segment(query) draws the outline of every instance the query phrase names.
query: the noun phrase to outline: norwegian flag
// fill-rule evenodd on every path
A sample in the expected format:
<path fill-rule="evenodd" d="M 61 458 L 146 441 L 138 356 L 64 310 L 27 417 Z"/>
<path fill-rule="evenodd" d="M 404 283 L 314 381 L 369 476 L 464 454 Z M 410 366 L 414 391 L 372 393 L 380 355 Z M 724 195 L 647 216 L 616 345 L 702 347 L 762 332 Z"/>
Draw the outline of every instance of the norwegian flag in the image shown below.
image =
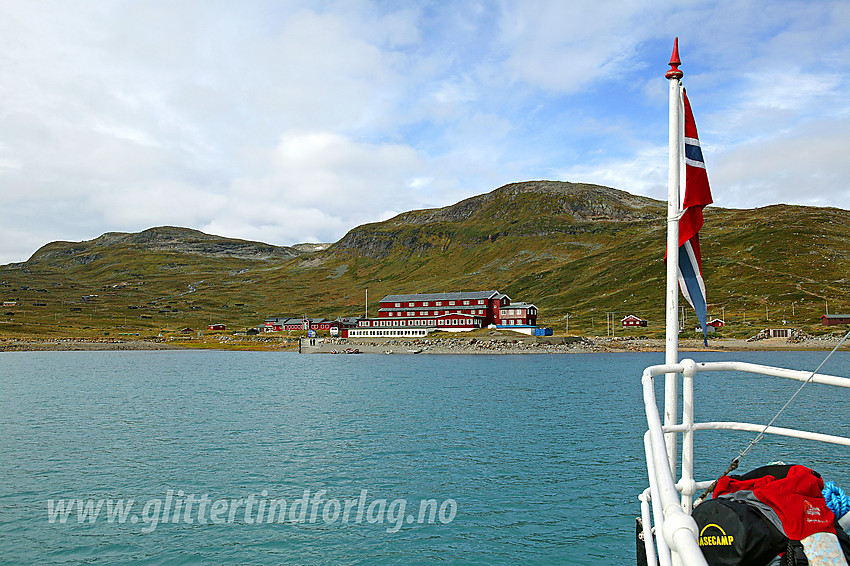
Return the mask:
<path fill-rule="evenodd" d="M 679 221 L 679 255 L 678 278 L 681 291 L 695 311 L 703 332 L 704 340 L 707 346 L 707 306 L 705 286 L 701 270 L 701 255 L 699 241 L 699 231 L 703 224 L 702 208 L 713 202 L 697 131 L 690 104 L 684 89 L 681 89 L 684 108 L 684 175 L 685 183 L 684 190 L 680 192 L 682 214 Z"/>

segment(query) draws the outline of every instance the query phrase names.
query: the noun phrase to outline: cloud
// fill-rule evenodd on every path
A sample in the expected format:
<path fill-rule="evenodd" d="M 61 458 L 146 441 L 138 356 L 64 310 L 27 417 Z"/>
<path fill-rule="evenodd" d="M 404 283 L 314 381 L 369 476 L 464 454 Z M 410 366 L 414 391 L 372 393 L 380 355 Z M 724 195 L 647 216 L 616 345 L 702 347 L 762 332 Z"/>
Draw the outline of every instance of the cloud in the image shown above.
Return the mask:
<path fill-rule="evenodd" d="M 850 185 L 846 182 L 850 175 L 850 162 L 846 159 L 847 149 L 850 145 L 850 118 L 838 121 L 823 121 L 809 124 L 805 127 L 769 140 L 755 140 L 714 156 L 708 166 L 709 176 L 716 204 L 726 207 L 749 208 L 775 203 L 783 203 L 819 206 L 834 206 L 850 210 Z"/>
<path fill-rule="evenodd" d="M 415 208 L 442 206 L 517 180 L 552 178 L 603 184 L 662 199 L 666 191 L 666 85 L 663 78 L 673 36 L 680 35 L 685 72 L 715 193 L 741 207 L 801 197 L 791 189 L 817 178 L 817 202 L 847 207 L 841 154 L 849 145 L 841 130 L 849 120 L 850 10 L 845 2 L 699 2 L 514 0 L 396 5 L 367 0 L 225 2 L 209 1 L 112 3 L 36 0 L 0 3 L 0 223 L 0 262 L 21 260 L 49 239 L 85 239 L 109 230 L 130 231 L 171 223 L 284 245 L 306 240 L 334 240 L 356 225 Z M 767 151 L 779 160 L 772 168 Z"/>
<path fill-rule="evenodd" d="M 373 143 L 353 140 L 335 132 L 291 130 L 283 133 L 278 143 L 268 154 L 255 175 L 234 181 L 229 190 L 231 201 L 239 199 L 252 204 L 250 211 L 257 220 L 265 217 L 265 203 L 273 203 L 291 210 L 287 220 L 292 220 L 298 210 L 321 209 L 331 216 L 349 221 L 354 218 L 360 219 L 377 211 L 400 208 L 410 200 L 410 187 L 416 185 L 413 181 L 426 177 L 427 169 L 422 155 L 412 148 L 403 144 Z"/>
<path fill-rule="evenodd" d="M 655 2 L 607 0 L 591 2 L 550 2 L 543 0 L 530 0 L 508 4 L 501 17 L 500 39 L 508 52 L 505 68 L 516 81 L 526 81 L 544 88 L 566 93 L 576 93 L 601 80 L 608 80 L 640 64 L 636 46 L 647 36 L 645 28 L 663 14 Z"/>
<path fill-rule="evenodd" d="M 644 147 L 630 158 L 606 160 L 595 164 L 578 165 L 559 171 L 557 176 L 561 179 L 576 182 L 590 182 L 665 201 L 667 200 L 667 158 L 668 150 L 667 146 Z"/>
<path fill-rule="evenodd" d="M 235 179 L 226 191 L 225 204 L 204 227 L 245 238 L 265 237 L 270 242 L 292 244 L 304 241 L 334 242 L 356 225 L 385 219 L 410 209 L 434 206 L 458 187 L 432 177 L 429 173 L 440 168 L 437 161 L 405 144 L 377 143 L 352 139 L 334 132 L 293 130 L 282 133 L 278 145 L 254 158 L 255 168 L 251 175 Z M 444 166 L 451 167 L 449 161 L 443 161 Z"/>
<path fill-rule="evenodd" d="M 745 142 L 727 147 L 703 147 L 715 205 L 727 208 L 753 208 L 775 203 L 836 207 L 850 209 L 850 164 L 845 157 L 850 141 L 850 119 L 814 121 L 801 128 L 752 138 Z M 667 146 L 644 147 L 628 159 L 604 159 L 594 164 L 577 165 L 557 172 L 559 178 L 572 181 L 592 179 L 597 183 L 662 200 L 667 199 Z"/>
<path fill-rule="evenodd" d="M 721 145 L 733 145 L 755 139 L 771 139 L 778 136 L 829 116 L 839 119 L 850 115 L 850 109 L 845 94 L 846 78 L 838 73 L 809 73 L 798 70 L 781 71 L 772 69 L 753 73 L 740 83 L 739 91 L 727 93 L 728 103 L 712 112 L 705 114 L 705 120 L 701 120 L 700 132 L 710 136 L 712 142 Z"/>

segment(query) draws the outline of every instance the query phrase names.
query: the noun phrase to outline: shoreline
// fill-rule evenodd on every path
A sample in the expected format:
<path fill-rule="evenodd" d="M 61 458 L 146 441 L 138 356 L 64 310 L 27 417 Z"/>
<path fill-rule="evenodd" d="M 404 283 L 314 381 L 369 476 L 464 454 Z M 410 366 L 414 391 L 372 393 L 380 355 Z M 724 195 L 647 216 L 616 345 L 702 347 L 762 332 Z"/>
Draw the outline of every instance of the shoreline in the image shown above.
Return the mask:
<path fill-rule="evenodd" d="M 664 339 L 620 337 L 519 337 L 447 337 L 412 339 L 387 338 L 355 339 L 321 338 L 315 339 L 315 345 L 310 345 L 310 339 L 302 339 L 300 351 L 306 354 L 343 354 L 348 349 L 355 349 L 364 354 L 555 354 L 664 352 Z M 232 351 L 299 351 L 298 342 L 285 339 L 235 339 L 225 336 L 218 336 L 205 341 L 100 339 L 67 338 L 51 339 L 0 339 L 0 352 L 47 351 L 194 350 L 209 349 Z M 759 340 L 733 339 L 710 340 L 707 349 L 700 340 L 683 339 L 679 344 L 679 352 L 792 351 L 831 351 L 838 343 L 840 338 L 818 339 L 812 338 L 794 342 L 779 337 Z M 850 340 L 841 346 L 840 351 L 850 351 Z"/>
<path fill-rule="evenodd" d="M 600 353 L 665 352 L 665 339 L 632 338 L 628 337 L 548 337 L 544 338 L 526 337 L 500 338 L 443 338 L 401 339 L 396 338 L 347 340 L 339 339 L 317 339 L 316 345 L 308 345 L 305 338 L 302 343 L 302 352 L 308 354 L 344 354 L 346 349 L 357 349 L 364 354 L 434 354 L 441 355 L 464 354 L 575 354 Z M 709 346 L 705 347 L 700 340 L 683 339 L 679 344 L 679 352 L 790 351 L 831 351 L 840 339 L 828 340 L 810 339 L 793 343 L 787 339 L 774 338 L 751 341 L 740 339 L 728 339 L 709 341 Z M 841 346 L 840 351 L 850 351 L 850 340 Z"/>
<path fill-rule="evenodd" d="M 149 340 L 108 340 L 86 339 L 7 339 L 0 341 L 0 352 L 51 351 L 108 351 L 131 350 L 172 350 L 185 348 L 168 343 Z"/>

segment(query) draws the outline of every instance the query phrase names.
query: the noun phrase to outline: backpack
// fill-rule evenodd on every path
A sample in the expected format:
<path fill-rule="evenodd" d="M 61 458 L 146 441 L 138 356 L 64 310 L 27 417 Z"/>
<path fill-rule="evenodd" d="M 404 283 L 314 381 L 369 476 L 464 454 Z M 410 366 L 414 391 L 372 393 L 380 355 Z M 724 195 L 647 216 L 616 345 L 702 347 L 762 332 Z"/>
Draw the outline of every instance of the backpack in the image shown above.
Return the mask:
<path fill-rule="evenodd" d="M 699 530 L 698 544 L 710 566 L 795 566 L 808 564 L 800 542 L 787 537 L 783 523 L 793 530 L 799 527 L 794 521 L 800 502 L 801 494 L 807 498 L 803 503 L 806 510 L 819 508 L 823 501 L 821 495 L 813 490 L 812 480 L 822 487 L 823 483 L 819 474 L 801 466 L 769 465 L 740 476 L 727 476 L 718 481 L 713 498 L 697 506 L 692 513 Z M 831 532 L 832 525 L 845 556 L 850 562 L 850 539 L 830 512 L 831 521 L 822 530 Z M 774 486 L 784 485 L 784 491 L 775 491 Z M 795 489 L 799 480 L 800 489 Z M 786 492 L 789 499 L 784 500 Z M 792 482 L 789 490 L 788 482 Z"/>
<path fill-rule="evenodd" d="M 698 543 L 709 565 L 714 566 L 767 566 L 776 556 L 786 551 L 788 540 L 764 515 L 759 509 L 742 501 L 723 498 L 716 498 L 705 501 L 694 509 L 693 517 L 697 523 L 699 531 Z"/>

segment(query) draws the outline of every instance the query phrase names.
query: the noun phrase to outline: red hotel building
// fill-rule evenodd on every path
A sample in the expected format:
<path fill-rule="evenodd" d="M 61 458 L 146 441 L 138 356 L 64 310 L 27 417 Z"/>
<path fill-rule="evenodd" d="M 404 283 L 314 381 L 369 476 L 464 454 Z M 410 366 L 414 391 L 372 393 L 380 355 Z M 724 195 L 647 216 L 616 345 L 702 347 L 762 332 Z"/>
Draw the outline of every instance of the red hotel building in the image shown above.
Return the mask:
<path fill-rule="evenodd" d="M 466 331 L 493 325 L 503 326 L 503 316 L 507 315 L 510 325 L 536 325 L 537 309 L 532 305 L 525 303 L 518 304 L 516 309 L 508 309 L 511 301 L 508 296 L 497 291 L 473 291 L 427 294 L 389 295 L 381 300 L 377 318 L 359 320 L 358 328 L 349 330 L 348 337 L 383 336 L 424 336 L 435 330 L 455 332 Z"/>

